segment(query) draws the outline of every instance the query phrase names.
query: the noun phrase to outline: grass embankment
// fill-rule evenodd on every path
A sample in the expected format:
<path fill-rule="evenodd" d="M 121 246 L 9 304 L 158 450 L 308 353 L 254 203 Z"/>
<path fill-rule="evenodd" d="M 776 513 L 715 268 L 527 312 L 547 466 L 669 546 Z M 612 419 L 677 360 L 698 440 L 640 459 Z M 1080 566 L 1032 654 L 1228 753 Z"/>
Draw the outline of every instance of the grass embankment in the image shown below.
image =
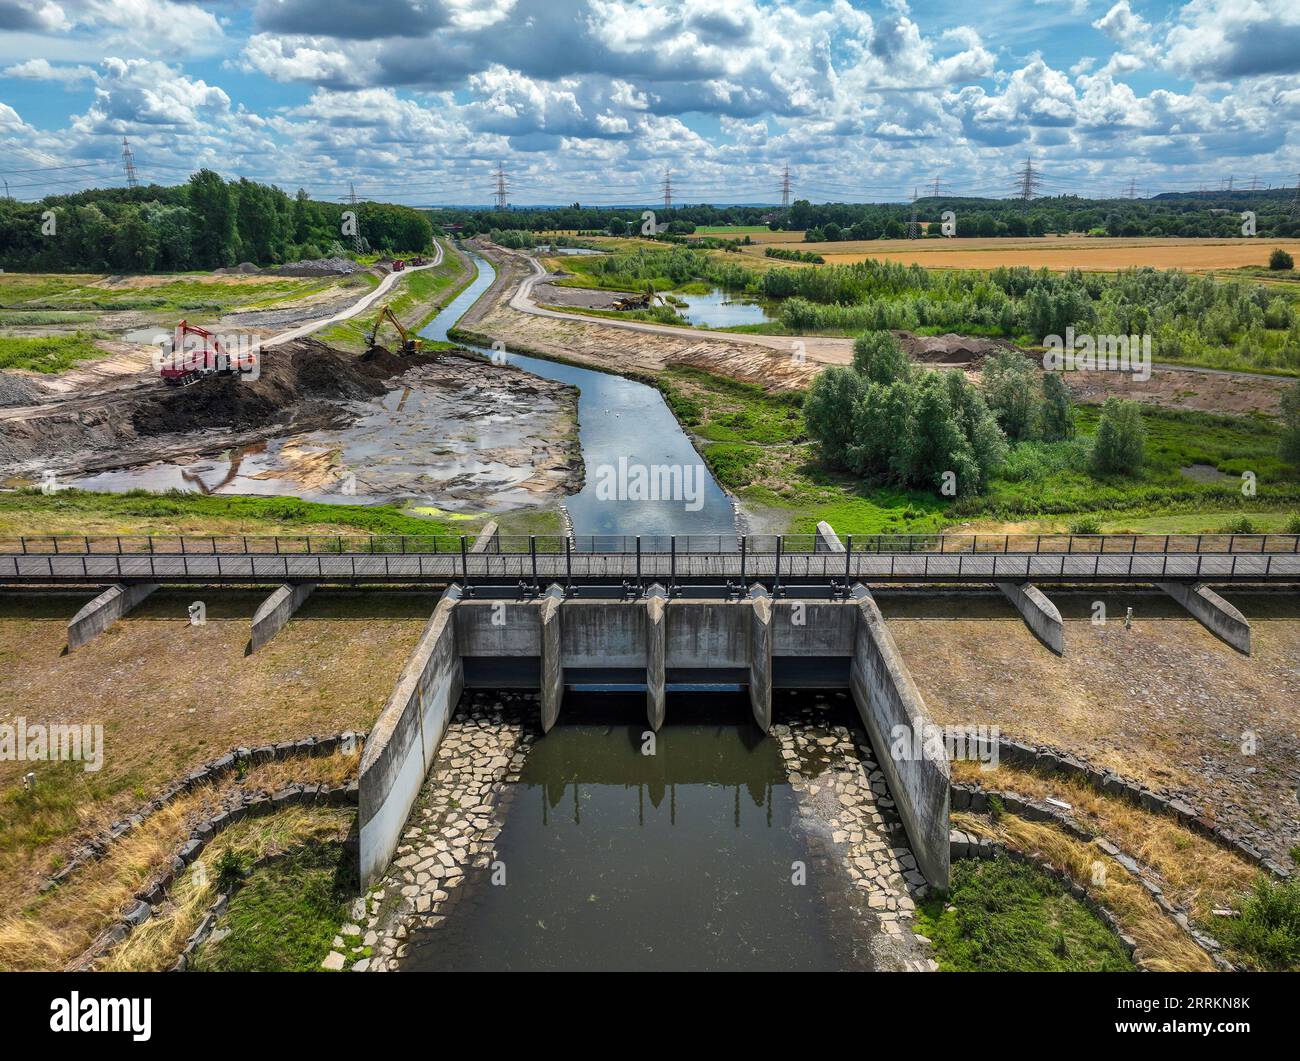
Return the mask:
<path fill-rule="evenodd" d="M 332 942 L 348 921 L 350 903 L 359 890 L 355 864 L 341 844 L 309 844 L 252 871 L 235 892 L 209 940 L 196 950 L 190 967 L 197 971 L 264 971 L 305 972 L 319 969 L 324 958 L 333 948 Z M 352 960 L 370 956 L 370 949 L 362 946 Z M 354 933 L 351 941 L 360 944 Z"/>
<path fill-rule="evenodd" d="M 172 905 L 166 913 L 144 924 L 98 966 L 109 971 L 156 971 L 170 966 L 220 893 L 238 886 L 212 937 L 193 954 L 191 968 L 212 971 L 308 971 L 318 967 L 347 918 L 349 898 L 358 892 L 355 865 L 341 845 L 356 819 L 352 810 L 295 807 L 267 818 L 248 819 L 219 834 L 204 851 L 201 869 L 193 865 L 172 885 L 169 895 Z M 254 868 L 254 862 L 269 858 L 273 860 Z"/>
<path fill-rule="evenodd" d="M 409 273 L 393 287 L 391 296 L 383 301 L 413 334 L 425 325 L 473 280 L 474 272 L 453 249 L 444 244 L 444 259 L 438 266 Z M 356 353 L 364 352 L 369 346 L 369 336 L 381 307 L 378 303 L 355 317 L 321 330 L 314 337 L 334 347 Z M 401 340 L 389 322 L 381 328 L 378 342 L 394 350 Z M 455 344 L 424 341 L 425 350 L 448 348 Z"/>
<path fill-rule="evenodd" d="M 331 287 L 362 288 L 376 284 L 378 279 L 365 273 L 345 278 L 304 278 L 231 275 L 199 274 L 147 274 L 111 281 L 105 275 L 83 274 L 0 274 L 0 308 L 30 313 L 36 311 L 148 311 L 202 313 L 257 308 L 312 295 Z"/>
<path fill-rule="evenodd" d="M 274 640 L 255 654 L 246 655 L 251 620 L 266 590 L 157 591 L 108 631 L 76 652 L 64 653 L 67 622 L 95 593 L 8 595 L 0 602 L 0 701 L 30 725 L 60 723 L 102 726 L 102 769 L 85 771 L 82 763 L 0 761 L 0 908 L 13 908 L 11 898 L 29 893 L 65 860 L 77 837 L 93 835 L 157 794 L 171 780 L 232 749 L 351 729 L 367 731 L 378 715 L 436 603 L 435 593 L 321 590 L 308 599 Z M 187 608 L 196 598 L 206 604 L 206 623 L 191 626 Z M 20 778 L 29 771 L 36 775 L 33 788 L 25 788 Z"/>
<path fill-rule="evenodd" d="M 261 765 L 217 788 L 207 784 L 175 800 L 111 846 L 104 856 L 83 866 L 59 886 L 47 892 L 38 892 L 39 879 L 26 874 L 25 859 L 43 828 L 56 827 L 68 813 L 61 793 L 43 779 L 31 791 L 7 795 L 2 803 L 5 827 L 0 834 L 0 896 L 5 913 L 0 922 L 0 970 L 58 970 L 72 964 L 131 903 L 133 895 L 148 884 L 174 855 L 197 822 L 218 812 L 222 794 L 238 786 L 247 791 L 274 792 L 293 782 L 340 784 L 356 774 L 358 756 L 334 756 Z M 328 813 L 335 834 L 355 817 L 351 811 L 293 808 L 269 818 L 249 820 L 218 836 L 204 853 L 198 884 L 204 873 L 211 879 L 224 849 L 248 844 L 250 838 L 289 847 L 303 835 L 301 824 Z M 178 926 L 169 918 L 147 927 L 136 948 L 136 961 L 160 950 L 147 942 L 172 938 L 166 928 Z M 128 961 L 117 968 L 148 967 L 146 962 Z M 180 907 L 186 907 L 186 891 L 173 893 Z M 182 943 L 193 930 L 193 924 L 179 936 Z"/>
<path fill-rule="evenodd" d="M 401 535 L 474 534 L 482 521 L 481 517 L 465 520 L 448 517 L 445 513 L 414 514 L 393 505 L 339 505 L 318 503 L 292 498 L 267 498 L 170 492 L 163 494 L 140 491 L 115 494 L 70 490 L 47 495 L 33 489 L 0 495 L 0 536 L 64 534 L 85 535 L 223 535 L 317 535 L 358 534 Z"/>
<path fill-rule="evenodd" d="M 951 892 L 928 899 L 917 910 L 916 929 L 932 941 L 941 971 L 1132 971 L 1135 967 L 1117 936 L 1092 912 L 1046 873 L 1032 866 L 1001 858 L 985 861 L 961 860 L 953 866 Z"/>
<path fill-rule="evenodd" d="M 874 486 L 824 465 L 806 435 L 799 393 L 770 393 L 759 387 L 683 366 L 671 366 L 656 380 L 679 420 L 700 440 L 701 453 L 720 482 L 738 495 L 748 508 L 797 533 L 809 533 L 824 519 L 842 533 L 929 533 L 957 523 L 1014 522 L 1031 531 L 1065 530 L 1082 517 L 1093 513 L 1099 530 L 1218 530 L 1244 515 L 1259 529 L 1284 529 L 1300 509 L 1300 470 L 1283 465 L 1277 455 L 1280 428 L 1263 417 L 1228 416 L 1141 407 L 1148 435 L 1146 466 L 1136 475 L 1095 477 L 1088 469 L 1088 447 L 1099 417 L 1096 407 L 1082 406 L 1075 412 L 1080 437 L 1067 443 L 1021 443 L 983 495 L 954 501 L 928 492 Z M 1181 469 L 1204 464 L 1226 478 L 1196 482 Z M 1253 470 L 1257 479 L 1257 496 L 1248 499 L 1241 494 L 1241 473 Z M 1207 512 L 1222 513 L 1221 521 L 1207 528 Z"/>

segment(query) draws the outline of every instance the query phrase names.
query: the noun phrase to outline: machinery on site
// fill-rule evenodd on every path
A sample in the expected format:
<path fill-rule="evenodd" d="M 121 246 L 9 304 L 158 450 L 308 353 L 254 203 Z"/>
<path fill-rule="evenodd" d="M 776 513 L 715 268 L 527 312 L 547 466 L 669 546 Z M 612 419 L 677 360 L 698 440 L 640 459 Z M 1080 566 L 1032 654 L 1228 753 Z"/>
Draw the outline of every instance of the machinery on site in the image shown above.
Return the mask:
<path fill-rule="evenodd" d="M 396 272 L 405 270 L 407 264 L 404 259 L 394 259 L 391 267 L 393 272 Z"/>
<path fill-rule="evenodd" d="M 422 347 L 422 339 L 411 337 L 408 330 L 388 306 L 384 306 L 378 315 L 370 332 L 367 347 L 367 353 L 372 352 L 377 346 L 377 338 L 381 327 L 385 320 L 390 321 L 402 339 L 401 354 L 410 356 L 419 353 Z"/>
<path fill-rule="evenodd" d="M 172 340 L 171 350 L 161 357 L 159 375 L 168 385 L 187 386 L 211 375 L 256 374 L 258 369 L 258 357 L 256 346 L 245 348 L 242 343 L 232 352 L 222 338 L 210 331 L 182 320 L 177 324 Z"/>
<path fill-rule="evenodd" d="M 427 264 L 427 259 L 422 256 L 415 256 L 410 259 L 410 265 L 414 267 L 419 267 Z"/>
<path fill-rule="evenodd" d="M 663 303 L 663 297 L 651 291 L 640 294 L 623 296 L 615 299 L 611 302 L 608 308 L 621 311 L 652 308 L 656 301 Z"/>

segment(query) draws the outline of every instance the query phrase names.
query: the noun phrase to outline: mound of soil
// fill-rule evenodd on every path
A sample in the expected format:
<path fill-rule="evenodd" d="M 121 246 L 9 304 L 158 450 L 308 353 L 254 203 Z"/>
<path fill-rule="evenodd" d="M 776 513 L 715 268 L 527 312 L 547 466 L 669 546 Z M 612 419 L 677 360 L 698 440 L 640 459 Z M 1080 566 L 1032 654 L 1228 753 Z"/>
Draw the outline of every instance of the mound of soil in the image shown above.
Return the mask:
<path fill-rule="evenodd" d="M 0 372 L 0 406 L 24 406 L 37 404 L 46 396 L 46 392 L 37 385 L 24 377 L 6 372 Z"/>
<path fill-rule="evenodd" d="M 263 351 L 260 375 L 256 380 L 240 375 L 210 377 L 188 387 L 157 392 L 134 410 L 130 421 L 140 436 L 219 428 L 242 430 L 282 421 L 302 403 L 363 401 L 386 393 L 383 380 L 412 366 L 398 358 L 394 367 L 363 363 L 314 339 L 304 338 Z"/>
<path fill-rule="evenodd" d="M 940 336 L 920 336 L 904 331 L 895 331 L 894 334 L 910 358 L 920 361 L 948 364 L 966 364 L 974 366 L 1003 349 L 1011 348 L 1011 344 L 1004 341 L 948 333 Z"/>

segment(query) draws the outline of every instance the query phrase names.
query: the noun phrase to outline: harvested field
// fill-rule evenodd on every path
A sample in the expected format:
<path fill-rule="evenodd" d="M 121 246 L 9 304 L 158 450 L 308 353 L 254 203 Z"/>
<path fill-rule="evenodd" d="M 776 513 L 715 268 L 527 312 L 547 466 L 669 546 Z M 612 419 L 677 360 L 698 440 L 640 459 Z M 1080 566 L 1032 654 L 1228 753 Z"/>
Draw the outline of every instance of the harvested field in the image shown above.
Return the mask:
<path fill-rule="evenodd" d="M 1175 791 L 1282 863 L 1300 838 L 1300 766 L 1295 757 L 1300 719 L 1300 606 L 1293 595 L 1225 590 L 1223 594 L 1252 622 L 1254 654 L 1245 658 L 1213 636 L 1169 598 L 1156 591 L 1105 589 L 1078 593 L 1048 592 L 1065 620 L 1066 656 L 1058 658 L 1035 640 L 1011 605 L 999 596 L 879 594 L 881 608 L 934 719 L 940 724 L 997 726 L 1010 738 L 1056 746 L 1156 788 Z M 1101 627 L 1092 623 L 1093 601 L 1103 602 L 1109 621 Z M 1254 734 L 1255 755 L 1241 752 L 1246 733 Z M 1124 629 L 1125 609 L 1133 607 L 1133 628 Z"/>
<path fill-rule="evenodd" d="M 418 593 L 370 594 L 323 591 L 309 599 L 286 628 L 254 656 L 244 656 L 252 615 L 268 591 L 192 591 L 187 593 L 159 591 L 109 631 L 74 653 L 64 655 L 67 620 L 94 594 L 6 595 L 0 598 L 0 700 L 3 722 L 90 724 L 104 726 L 103 770 L 88 773 L 76 764 L 0 762 L 0 813 L 6 825 L 0 835 L 0 877 L 4 895 L 30 894 L 67 851 L 158 793 L 171 779 L 232 748 L 371 726 L 435 605 L 436 595 Z M 207 603 L 207 624 L 190 626 L 187 607 L 196 598 Z M 25 796 L 19 779 L 28 769 L 37 773 L 37 800 Z"/>
<path fill-rule="evenodd" d="M 828 264 L 844 264 L 870 259 L 914 263 L 929 268 L 957 268 L 990 269 L 1000 266 L 1023 266 L 1061 271 L 1072 269 L 1100 272 L 1136 267 L 1209 271 L 1266 264 L 1272 251 L 1280 247 L 1295 256 L 1300 255 L 1300 240 L 1277 238 L 1212 239 L 1208 238 L 1093 238 L 1078 236 L 851 241 L 804 243 L 802 232 L 753 234 L 754 246 L 741 248 L 745 255 L 762 257 L 765 244 L 791 245 L 823 256 Z"/>

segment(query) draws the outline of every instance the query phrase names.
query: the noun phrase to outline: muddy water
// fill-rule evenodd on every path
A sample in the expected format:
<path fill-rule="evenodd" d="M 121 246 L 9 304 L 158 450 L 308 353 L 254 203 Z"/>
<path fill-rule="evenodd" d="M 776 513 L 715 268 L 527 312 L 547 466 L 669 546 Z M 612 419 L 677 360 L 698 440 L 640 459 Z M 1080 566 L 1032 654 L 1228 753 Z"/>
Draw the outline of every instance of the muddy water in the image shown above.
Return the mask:
<path fill-rule="evenodd" d="M 644 754 L 644 726 L 626 724 L 640 703 L 628 697 L 570 697 L 561 724 L 532 745 L 495 845 L 494 865 L 471 870 L 437 927 L 414 929 L 403 970 L 801 970 L 868 969 L 874 966 L 868 931 L 851 929 L 864 920 L 852 910 L 853 899 L 827 861 L 810 854 L 811 846 L 777 744 L 747 724 L 748 702 L 739 698 L 669 698 L 670 724 L 658 734 L 653 756 Z M 807 882 L 793 880 L 802 865 Z"/>
<path fill-rule="evenodd" d="M 656 389 L 621 377 L 508 352 L 496 356 L 537 376 L 579 387 L 579 431 L 586 472 L 584 488 L 566 502 L 577 535 L 641 535 L 647 549 L 651 538 L 673 534 L 703 536 L 691 544 L 700 548 L 736 548 L 734 509 L 730 498 L 716 481 Z M 445 341 L 447 332 L 494 281 L 495 269 L 481 257 L 472 255 L 478 271 L 477 278 L 420 333 L 427 338 Z M 637 497 L 636 469 L 675 469 L 683 486 L 678 496 L 667 501 Z M 494 351 L 478 348 L 491 357 Z"/>

